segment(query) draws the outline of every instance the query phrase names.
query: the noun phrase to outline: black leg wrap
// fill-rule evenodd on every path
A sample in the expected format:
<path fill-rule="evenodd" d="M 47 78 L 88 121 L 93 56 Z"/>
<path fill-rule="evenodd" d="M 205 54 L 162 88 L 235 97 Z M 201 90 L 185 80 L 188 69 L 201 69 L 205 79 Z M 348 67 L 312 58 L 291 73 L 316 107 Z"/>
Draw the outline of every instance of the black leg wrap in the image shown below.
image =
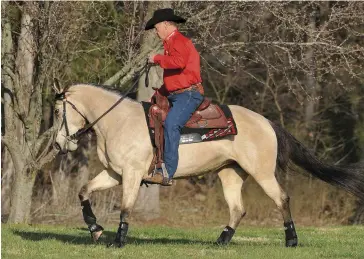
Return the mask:
<path fill-rule="evenodd" d="M 226 226 L 218 239 L 216 243 L 219 245 L 227 245 L 231 240 L 235 232 L 236 231 L 232 228 L 228 226 Z"/>
<path fill-rule="evenodd" d="M 96 224 L 96 216 L 93 214 L 89 200 L 86 200 L 81 202 L 83 216 L 85 223 L 89 226 L 95 224 Z"/>
<path fill-rule="evenodd" d="M 286 247 L 296 247 L 298 243 L 298 240 L 294 224 L 291 220 L 291 222 L 288 222 L 284 223 L 285 232 L 286 240 Z"/>
<path fill-rule="evenodd" d="M 107 246 L 109 247 L 116 246 L 120 248 L 124 247 L 126 243 L 126 239 L 128 230 L 128 223 L 124 222 L 121 222 L 119 225 L 119 226 L 114 242 L 114 244 L 111 243 Z"/>

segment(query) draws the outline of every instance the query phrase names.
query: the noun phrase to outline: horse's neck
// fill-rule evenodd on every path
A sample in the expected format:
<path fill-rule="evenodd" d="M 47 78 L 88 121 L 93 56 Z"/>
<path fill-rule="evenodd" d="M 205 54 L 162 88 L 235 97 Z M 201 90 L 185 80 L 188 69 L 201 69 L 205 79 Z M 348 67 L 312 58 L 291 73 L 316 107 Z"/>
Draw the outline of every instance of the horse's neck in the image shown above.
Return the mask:
<path fill-rule="evenodd" d="M 82 103 L 82 112 L 89 122 L 92 123 L 105 113 L 108 109 L 118 101 L 122 96 L 111 92 L 101 88 L 86 85 L 77 87 L 74 95 L 78 102 Z M 116 122 L 121 123 L 128 119 L 130 113 L 137 108 L 138 103 L 132 101 L 125 97 L 123 100 L 99 121 L 95 124 L 94 128 L 97 135 L 105 135 L 107 130 L 111 128 L 110 124 Z M 117 111 L 117 115 L 115 118 L 115 111 Z"/>

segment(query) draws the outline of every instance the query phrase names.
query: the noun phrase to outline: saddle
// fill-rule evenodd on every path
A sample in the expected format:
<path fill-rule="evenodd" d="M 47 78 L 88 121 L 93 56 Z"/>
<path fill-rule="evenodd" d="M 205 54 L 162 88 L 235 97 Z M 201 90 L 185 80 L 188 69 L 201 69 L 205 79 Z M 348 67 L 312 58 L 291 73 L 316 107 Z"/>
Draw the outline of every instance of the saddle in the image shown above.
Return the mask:
<path fill-rule="evenodd" d="M 151 101 L 152 105 L 149 110 L 149 114 L 148 115 L 150 127 L 154 129 L 155 146 L 155 150 L 153 160 L 149 170 L 149 175 L 157 168 L 161 168 L 163 161 L 164 139 L 164 134 L 163 125 L 168 113 L 170 106 L 168 99 L 157 91 L 153 97 Z M 193 114 L 189 120 L 184 127 L 191 128 L 219 128 L 221 129 L 228 128 L 228 122 L 226 117 L 224 113 L 218 105 L 211 103 L 211 99 L 205 97 L 200 105 Z"/>

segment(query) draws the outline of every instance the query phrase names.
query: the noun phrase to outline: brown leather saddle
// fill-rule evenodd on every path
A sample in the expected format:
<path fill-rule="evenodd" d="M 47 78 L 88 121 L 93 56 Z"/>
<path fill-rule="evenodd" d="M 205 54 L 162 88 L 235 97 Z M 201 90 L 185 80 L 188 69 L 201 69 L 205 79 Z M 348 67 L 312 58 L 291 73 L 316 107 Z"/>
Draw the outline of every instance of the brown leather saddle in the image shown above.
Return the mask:
<path fill-rule="evenodd" d="M 161 168 L 163 161 L 164 139 L 164 135 L 163 124 L 167 116 L 170 106 L 168 99 L 157 91 L 156 92 L 151 101 L 152 105 L 149 110 L 148 118 L 150 127 L 154 129 L 155 146 L 156 146 L 152 163 L 149 170 L 149 175 L 153 172 L 155 168 Z M 228 122 L 226 117 L 224 113 L 218 105 L 211 103 L 211 100 L 205 97 L 201 104 L 193 114 L 185 126 L 189 128 L 228 128 Z"/>

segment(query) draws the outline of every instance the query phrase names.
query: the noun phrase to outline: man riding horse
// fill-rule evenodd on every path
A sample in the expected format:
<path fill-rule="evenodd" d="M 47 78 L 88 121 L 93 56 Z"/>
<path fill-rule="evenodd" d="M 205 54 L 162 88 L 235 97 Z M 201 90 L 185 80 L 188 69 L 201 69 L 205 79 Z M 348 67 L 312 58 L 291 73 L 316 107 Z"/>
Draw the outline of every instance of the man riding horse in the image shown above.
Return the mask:
<path fill-rule="evenodd" d="M 161 166 L 163 173 L 148 175 L 155 156 L 151 142 L 149 114 L 142 103 L 135 102 L 104 87 L 90 84 L 78 84 L 63 88 L 55 83 L 55 124 L 58 130 L 55 141 L 55 147 L 63 153 L 76 150 L 80 136 L 85 133 L 92 127 L 97 137 L 97 155 L 104 168 L 100 173 L 81 188 L 79 194 L 84 220 L 94 241 L 99 239 L 103 231 L 91 209 L 90 196 L 94 192 L 122 185 L 122 197 L 120 212 L 120 222 L 114 241 L 109 245 L 120 247 L 125 245 L 129 227 L 128 219 L 137 198 L 141 181 L 150 178 L 156 183 L 170 184 L 173 176 L 180 178 L 204 175 L 208 173 L 217 174 L 220 179 L 230 215 L 229 221 L 217 240 L 217 244 L 229 244 L 245 212 L 244 204 L 241 190 L 248 177 L 252 177 L 275 203 L 282 214 L 287 247 L 297 247 L 298 240 L 289 205 L 289 197 L 277 181 L 276 174 L 279 170 L 287 171 L 291 162 L 304 169 L 313 176 L 333 185 L 338 186 L 354 194 L 360 199 L 364 199 L 364 180 L 362 167 L 351 166 L 347 168 L 326 164 L 320 160 L 288 132 L 261 115 L 238 105 L 228 105 L 230 123 L 223 117 L 216 105 L 209 105 L 209 101 L 201 103 L 203 96 L 198 90 L 201 80 L 198 54 L 191 42 L 179 33 L 173 22 L 180 23 L 186 20 L 174 15 L 172 9 L 163 9 L 155 12 L 153 18 L 148 22 L 146 29 L 156 28 L 158 34 L 164 41 L 165 55 L 153 55 L 150 60 L 164 68 L 164 85 L 152 99 L 163 97 L 163 101 L 169 102 L 159 92 L 166 94 L 172 106 L 168 115 L 159 116 L 154 129 L 159 132 L 160 124 L 167 117 L 164 125 L 166 134 L 165 165 Z M 201 130 L 201 126 L 209 130 L 199 145 L 182 145 L 178 154 L 180 131 L 186 122 L 188 127 Z M 217 141 L 208 141 L 214 139 L 227 131 L 233 131 Z M 169 107 L 155 108 L 167 112 Z M 176 172 L 178 157 L 181 163 Z M 197 112 L 189 118 L 197 107 Z"/>
<path fill-rule="evenodd" d="M 163 153 L 164 161 L 154 174 L 145 180 L 167 186 L 172 185 L 172 179 L 177 169 L 178 163 L 178 152 L 181 130 L 192 115 L 203 101 L 203 88 L 201 84 L 200 65 L 200 58 L 199 54 L 191 41 L 179 32 L 176 23 L 183 23 L 187 20 L 175 15 L 173 9 L 160 9 L 155 11 L 152 18 L 146 24 L 145 30 L 149 30 L 154 28 L 159 38 L 163 41 L 164 51 L 164 55 L 158 54 L 149 56 L 149 62 L 158 65 L 164 69 L 163 78 L 164 83 L 158 90 L 159 94 L 167 97 L 171 105 L 171 107 L 164 123 L 164 151 Z"/>

